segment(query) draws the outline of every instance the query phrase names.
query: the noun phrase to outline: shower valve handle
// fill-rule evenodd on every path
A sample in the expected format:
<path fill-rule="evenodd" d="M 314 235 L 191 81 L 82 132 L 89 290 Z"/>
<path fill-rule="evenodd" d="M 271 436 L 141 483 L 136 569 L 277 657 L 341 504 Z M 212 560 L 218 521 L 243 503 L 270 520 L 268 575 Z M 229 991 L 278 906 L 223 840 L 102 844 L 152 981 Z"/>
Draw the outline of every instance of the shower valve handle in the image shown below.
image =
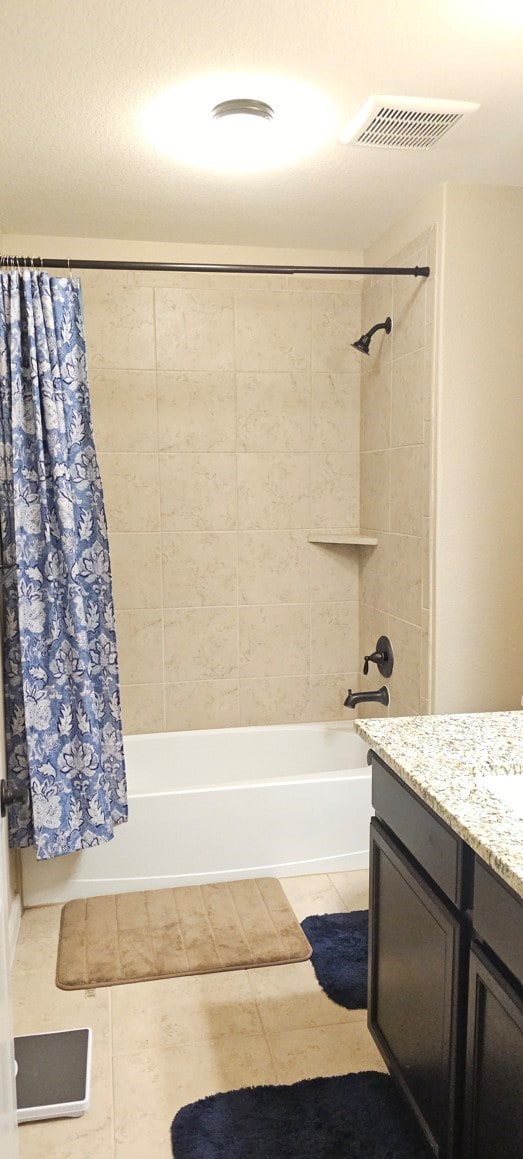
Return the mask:
<path fill-rule="evenodd" d="M 367 675 L 369 671 L 369 663 L 372 662 L 378 664 L 383 661 L 384 657 L 383 653 L 377 651 L 373 653 L 364 657 L 363 675 Z"/>
<path fill-rule="evenodd" d="M 381 675 L 388 679 L 391 676 L 394 664 L 394 658 L 392 645 L 390 639 L 386 636 L 380 636 L 376 645 L 376 650 L 372 653 L 364 657 L 363 675 L 367 675 L 369 670 L 369 665 L 371 662 L 376 664 Z"/>

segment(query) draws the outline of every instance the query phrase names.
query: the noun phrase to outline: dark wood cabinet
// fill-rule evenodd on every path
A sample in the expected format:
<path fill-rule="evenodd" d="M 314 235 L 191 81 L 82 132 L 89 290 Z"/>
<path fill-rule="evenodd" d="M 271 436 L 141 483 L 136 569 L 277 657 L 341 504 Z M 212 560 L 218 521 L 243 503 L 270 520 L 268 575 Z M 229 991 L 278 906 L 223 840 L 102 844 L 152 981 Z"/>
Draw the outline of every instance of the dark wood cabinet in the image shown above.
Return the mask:
<path fill-rule="evenodd" d="M 372 790 L 372 801 L 376 814 L 386 825 L 435 887 L 457 908 L 464 909 L 471 904 L 473 858 L 470 850 L 457 834 L 418 797 L 384 764 L 377 757 L 373 757 Z"/>
<path fill-rule="evenodd" d="M 371 888 L 369 938 L 369 1028 L 390 1070 L 409 1103 L 437 1159 L 523 1159 L 523 904 L 521 898 L 440 818 L 373 753 L 373 803 L 376 815 L 371 824 Z"/>
<path fill-rule="evenodd" d="M 475 939 L 487 947 L 491 954 L 511 975 L 516 983 L 523 987 L 523 908 L 521 899 L 477 855 L 475 861 L 473 914 L 473 929 Z"/>
<path fill-rule="evenodd" d="M 502 972 L 485 950 L 473 943 L 470 958 L 469 1007 L 467 1034 L 466 1102 L 464 1144 L 463 1152 L 465 1159 L 523 1159 L 523 1001 L 519 986 L 512 984 L 506 973 Z"/>
<path fill-rule="evenodd" d="M 384 826 L 374 819 L 371 824 L 371 884 L 369 988 L 369 1028 L 391 1072 L 403 1090 L 435 1155 L 443 1159 L 454 1154 L 458 1115 L 460 1056 L 463 1042 L 464 1024 L 461 1006 L 469 934 L 461 920 L 431 887 Z"/>

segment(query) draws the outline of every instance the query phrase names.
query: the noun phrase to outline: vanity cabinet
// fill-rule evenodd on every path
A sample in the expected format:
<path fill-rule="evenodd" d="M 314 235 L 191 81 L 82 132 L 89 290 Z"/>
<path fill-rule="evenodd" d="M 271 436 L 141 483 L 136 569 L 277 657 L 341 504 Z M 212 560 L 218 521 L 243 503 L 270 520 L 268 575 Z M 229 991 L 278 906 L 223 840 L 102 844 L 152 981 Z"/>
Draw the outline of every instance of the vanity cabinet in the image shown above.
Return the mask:
<path fill-rule="evenodd" d="M 367 1023 L 388 1067 L 410 1104 L 434 1154 L 442 1159 L 457 1155 L 457 1138 L 462 1090 L 460 1084 L 465 1031 L 464 1000 L 469 939 L 469 925 L 458 903 L 465 904 L 463 863 L 466 859 L 458 838 L 375 757 L 373 764 L 373 803 L 376 815 L 371 824 L 370 851 L 369 1003 Z"/>
<path fill-rule="evenodd" d="M 495 964 L 494 959 L 473 941 L 470 958 L 469 1016 L 467 1031 L 467 1083 L 465 1109 L 464 1156 L 468 1159 L 520 1159 L 523 1155 L 523 999 Z"/>
<path fill-rule="evenodd" d="M 452 1154 L 456 1115 L 456 1076 L 459 1047 L 459 1012 L 457 1000 L 463 948 L 463 935 L 459 920 L 444 904 L 378 822 L 373 821 L 371 827 L 372 891 L 370 937 L 370 955 L 369 1026 L 389 1069 L 401 1086 L 435 1154 L 439 1156 Z"/>
<path fill-rule="evenodd" d="M 521 900 L 480 859 L 476 858 L 473 918 L 473 937 L 470 959 L 468 1010 L 464 1152 L 467 1159 L 521 1159 L 523 1152 L 523 913 Z"/>
<path fill-rule="evenodd" d="M 523 1159 L 523 902 L 386 764 L 372 754 L 374 818 L 371 823 L 370 853 L 369 991 L 368 1024 L 377 1046 L 415 1114 L 433 1154 L 440 1159 Z"/>

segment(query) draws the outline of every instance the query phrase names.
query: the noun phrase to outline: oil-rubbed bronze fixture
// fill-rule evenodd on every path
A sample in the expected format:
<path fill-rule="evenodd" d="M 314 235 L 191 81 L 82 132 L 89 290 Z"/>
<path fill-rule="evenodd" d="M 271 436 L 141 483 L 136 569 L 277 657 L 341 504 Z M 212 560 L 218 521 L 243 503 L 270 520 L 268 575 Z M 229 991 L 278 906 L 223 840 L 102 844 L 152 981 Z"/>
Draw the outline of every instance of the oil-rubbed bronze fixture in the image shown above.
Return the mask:
<path fill-rule="evenodd" d="M 367 676 L 370 663 L 375 663 L 382 677 L 389 678 L 392 674 L 394 663 L 394 656 L 391 640 L 386 636 L 380 636 L 377 642 L 375 651 L 364 657 L 363 674 Z M 380 703 L 387 708 L 390 701 L 389 688 L 385 685 L 377 691 L 352 692 L 349 688 L 347 697 L 344 703 L 344 707 L 354 708 L 362 702 Z"/>
<path fill-rule="evenodd" d="M 368 332 L 364 334 L 356 341 L 352 345 L 355 349 L 362 353 L 368 355 L 369 353 L 370 344 L 373 334 L 382 328 L 386 334 L 390 334 L 392 329 L 392 320 L 389 315 L 384 322 L 374 325 Z"/>
<path fill-rule="evenodd" d="M 367 675 L 369 670 L 369 663 L 376 663 L 380 674 L 386 678 L 391 677 L 394 665 L 394 657 L 392 645 L 390 639 L 386 636 L 380 636 L 376 645 L 376 650 L 372 653 L 364 657 L 363 675 Z"/>
<path fill-rule="evenodd" d="M 353 692 L 349 688 L 347 697 L 344 702 L 344 706 L 350 708 L 354 708 L 361 703 L 365 702 L 374 703 L 380 703 L 387 708 L 390 701 L 390 696 L 388 687 L 384 685 L 379 690 L 370 692 Z"/>

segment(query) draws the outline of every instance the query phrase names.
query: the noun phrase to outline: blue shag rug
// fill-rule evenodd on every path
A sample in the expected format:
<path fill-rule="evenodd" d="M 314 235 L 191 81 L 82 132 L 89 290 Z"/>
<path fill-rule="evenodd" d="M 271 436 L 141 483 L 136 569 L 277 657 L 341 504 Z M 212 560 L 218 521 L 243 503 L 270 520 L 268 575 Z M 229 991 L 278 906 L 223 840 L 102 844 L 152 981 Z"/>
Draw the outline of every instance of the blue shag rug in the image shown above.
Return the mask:
<path fill-rule="evenodd" d="M 172 1124 L 172 1146 L 175 1159 L 431 1159 L 431 1153 L 422 1138 L 417 1123 L 389 1076 L 375 1072 L 363 1072 L 336 1077 L 305 1080 L 291 1085 L 255 1087 L 213 1095 L 186 1106 L 179 1111 Z"/>
<path fill-rule="evenodd" d="M 367 1005 L 368 931 L 368 910 L 307 917 L 300 923 L 312 947 L 311 961 L 319 984 L 327 995 L 336 1003 L 348 1009 L 364 1009 Z"/>

